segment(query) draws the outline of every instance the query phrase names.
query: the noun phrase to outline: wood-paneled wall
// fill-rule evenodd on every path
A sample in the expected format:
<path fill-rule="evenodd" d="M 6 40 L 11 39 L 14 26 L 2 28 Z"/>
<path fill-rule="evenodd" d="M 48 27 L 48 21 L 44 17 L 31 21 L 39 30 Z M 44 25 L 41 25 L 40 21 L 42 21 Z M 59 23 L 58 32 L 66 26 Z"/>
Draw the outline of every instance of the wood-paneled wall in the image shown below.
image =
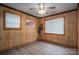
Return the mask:
<path fill-rule="evenodd" d="M 28 43 L 36 41 L 38 38 L 38 31 L 37 33 L 38 29 L 38 19 L 34 17 L 27 15 L 15 10 L 7 8 L 7 7 L 0 6 L 0 50 L 3 50 L 8 49 L 22 45 Z M 17 13 L 17 14 L 21 14 L 22 18 L 21 22 L 22 20 L 21 24 L 21 28 L 23 29 L 19 30 L 3 30 L 3 17 L 4 19 L 3 14 L 3 10 L 5 10 Z M 28 20 L 33 19 L 33 20 L 35 23 L 35 28 L 31 29 L 27 29 L 26 24 L 26 22 L 27 18 Z"/>
<path fill-rule="evenodd" d="M 77 30 L 77 13 L 79 13 L 77 10 L 61 14 L 57 15 L 44 18 L 40 19 L 42 20 L 40 21 L 36 18 L 29 15 L 27 15 L 18 11 L 11 9 L 10 9 L 6 7 L 0 6 L 0 50 L 3 50 L 8 49 L 22 45 L 28 43 L 33 42 L 37 40 L 39 36 L 38 33 L 38 28 L 41 23 L 43 26 L 43 30 L 42 30 L 40 35 L 40 39 L 53 43 L 63 45 L 70 47 L 76 47 L 77 45 L 76 41 L 77 43 L 77 33 L 78 35 Z M 65 16 L 66 17 L 65 22 L 66 20 L 65 26 L 66 24 L 65 29 L 65 36 L 57 35 L 45 34 L 44 32 L 44 28 L 45 20 L 48 19 L 62 17 Z M 4 19 L 3 14 L 3 10 L 6 10 L 17 13 L 17 14 L 21 14 L 22 15 L 22 19 L 21 22 L 22 20 L 21 25 L 22 29 L 20 30 L 3 30 L 3 17 Z M 28 19 L 33 19 L 35 23 L 35 28 L 33 29 L 27 29 L 26 24 L 26 20 L 30 20 Z"/>
<path fill-rule="evenodd" d="M 79 4 L 78 6 L 78 38 L 77 42 L 78 40 L 77 44 L 78 42 L 77 47 L 78 45 L 77 49 L 78 55 L 79 53 Z"/>
<path fill-rule="evenodd" d="M 77 43 L 77 10 L 76 10 L 74 11 L 73 11 L 65 13 L 52 16 L 44 18 L 41 19 L 41 23 L 43 24 L 43 30 L 41 32 L 41 36 L 42 40 L 43 40 L 53 43 L 67 46 L 68 47 L 76 47 L 77 45 L 76 41 Z M 65 16 L 66 17 L 65 22 L 65 35 L 64 36 L 60 35 L 59 35 L 45 34 L 44 32 L 44 28 L 45 20 L 47 19 L 51 19 L 60 17 L 64 17 Z"/>

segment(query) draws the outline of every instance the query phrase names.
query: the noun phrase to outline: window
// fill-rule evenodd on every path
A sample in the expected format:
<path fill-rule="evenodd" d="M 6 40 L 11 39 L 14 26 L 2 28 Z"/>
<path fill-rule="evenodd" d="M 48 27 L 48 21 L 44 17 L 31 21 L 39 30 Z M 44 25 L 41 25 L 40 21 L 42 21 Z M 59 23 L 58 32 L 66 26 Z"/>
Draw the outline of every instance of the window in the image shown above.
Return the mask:
<path fill-rule="evenodd" d="M 7 29 L 20 29 L 21 25 L 20 24 L 20 19 L 21 19 L 20 15 L 14 13 L 8 12 L 4 12 L 4 28 Z"/>
<path fill-rule="evenodd" d="M 64 34 L 64 17 L 60 18 L 59 18 L 48 20 L 46 20 L 45 25 L 45 33 L 56 34 Z"/>

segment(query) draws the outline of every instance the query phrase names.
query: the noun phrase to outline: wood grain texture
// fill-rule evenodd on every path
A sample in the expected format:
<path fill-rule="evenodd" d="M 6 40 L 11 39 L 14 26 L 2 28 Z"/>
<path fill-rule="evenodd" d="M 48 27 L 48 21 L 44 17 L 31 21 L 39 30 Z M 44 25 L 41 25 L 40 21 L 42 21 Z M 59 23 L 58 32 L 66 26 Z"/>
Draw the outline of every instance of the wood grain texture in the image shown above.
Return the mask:
<path fill-rule="evenodd" d="M 37 33 L 38 29 L 38 19 L 34 17 L 27 15 L 15 10 L 4 7 L 0 6 L 0 50 L 10 49 L 11 48 L 19 46 L 25 44 L 36 41 L 38 38 L 38 31 Z M 21 29 L 19 30 L 3 30 L 3 18 L 4 20 L 3 14 L 3 10 L 4 10 L 16 13 L 17 14 L 22 15 L 21 24 Z M 33 20 L 35 24 L 35 28 L 31 29 L 27 29 L 26 24 L 26 20 Z"/>
<path fill-rule="evenodd" d="M 15 10 L 0 6 L 0 50 L 10 49 L 11 48 L 19 46 L 25 44 L 30 43 L 36 41 L 39 37 L 39 41 L 40 39 L 44 40 L 57 44 L 65 45 L 71 47 L 76 47 L 77 46 L 76 41 L 77 43 L 77 10 L 70 12 L 66 13 L 53 16 L 40 19 L 40 21 L 38 21 L 38 19 L 32 16 L 27 15 Z M 66 24 L 65 28 L 66 26 L 65 31 L 65 36 L 58 35 L 54 35 L 46 34 L 44 32 L 44 28 L 45 20 L 47 19 L 58 18 L 59 17 L 66 17 L 65 23 L 66 21 L 65 26 Z M 3 10 L 9 11 L 12 12 L 16 12 L 14 13 L 22 15 L 22 21 L 21 19 L 22 23 L 21 28 L 23 29 L 19 30 L 3 30 L 3 18 L 4 20 L 3 14 Z M 35 28 L 33 29 L 27 29 L 26 24 L 26 20 L 33 20 L 35 23 Z M 43 30 L 42 30 L 40 35 L 38 35 L 38 28 L 40 25 L 41 23 L 43 26 Z"/>
<path fill-rule="evenodd" d="M 40 19 L 43 20 L 41 22 L 43 25 L 43 30 L 41 32 L 41 36 L 42 40 L 48 41 L 53 43 L 58 44 L 64 45 L 69 47 L 73 47 L 76 48 L 77 46 L 76 41 L 77 43 L 77 10 L 73 11 L 61 14 L 57 15 L 44 18 Z M 45 20 L 56 18 L 58 18 L 59 17 L 66 17 L 65 22 L 65 36 L 59 35 L 55 35 L 45 34 L 44 31 L 44 26 L 45 28 L 44 23 L 45 25 Z"/>
<path fill-rule="evenodd" d="M 79 55 L 79 4 L 78 7 L 78 35 L 77 46 L 77 51 Z"/>
<path fill-rule="evenodd" d="M 57 45 L 48 43 L 46 42 L 41 41 L 38 41 L 25 45 L 11 49 L 0 52 L 1 55 L 76 55 L 76 49 L 71 48 L 67 48 L 62 46 Z"/>

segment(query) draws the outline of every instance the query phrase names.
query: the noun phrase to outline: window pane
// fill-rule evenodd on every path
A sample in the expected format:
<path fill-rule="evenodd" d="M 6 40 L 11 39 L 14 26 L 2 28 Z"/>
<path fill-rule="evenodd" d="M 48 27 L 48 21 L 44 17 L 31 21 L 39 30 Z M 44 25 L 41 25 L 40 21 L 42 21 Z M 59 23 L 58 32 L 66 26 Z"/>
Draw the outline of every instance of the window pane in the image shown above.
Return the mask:
<path fill-rule="evenodd" d="M 64 18 L 55 18 L 57 19 L 48 20 L 46 21 L 45 26 L 45 33 L 46 33 L 59 34 L 64 34 Z"/>
<path fill-rule="evenodd" d="M 10 13 L 6 13 L 6 28 L 20 28 L 20 16 L 15 14 Z"/>

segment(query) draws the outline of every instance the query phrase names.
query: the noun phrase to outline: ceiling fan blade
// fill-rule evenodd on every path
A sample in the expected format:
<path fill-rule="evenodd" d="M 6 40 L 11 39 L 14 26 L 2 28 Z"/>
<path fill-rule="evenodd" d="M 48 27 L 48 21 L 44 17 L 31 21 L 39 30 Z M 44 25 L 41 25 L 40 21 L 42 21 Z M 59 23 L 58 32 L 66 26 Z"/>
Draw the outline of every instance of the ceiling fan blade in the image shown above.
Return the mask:
<path fill-rule="evenodd" d="M 50 14 L 47 12 L 46 10 L 46 14 Z"/>
<path fill-rule="evenodd" d="M 45 8 L 48 9 L 55 9 L 57 7 L 47 7 L 49 8 Z"/>
<path fill-rule="evenodd" d="M 27 9 L 30 10 L 36 10 L 38 9 L 32 8 Z"/>
<path fill-rule="evenodd" d="M 39 13 L 36 13 L 36 15 L 39 15 Z"/>

